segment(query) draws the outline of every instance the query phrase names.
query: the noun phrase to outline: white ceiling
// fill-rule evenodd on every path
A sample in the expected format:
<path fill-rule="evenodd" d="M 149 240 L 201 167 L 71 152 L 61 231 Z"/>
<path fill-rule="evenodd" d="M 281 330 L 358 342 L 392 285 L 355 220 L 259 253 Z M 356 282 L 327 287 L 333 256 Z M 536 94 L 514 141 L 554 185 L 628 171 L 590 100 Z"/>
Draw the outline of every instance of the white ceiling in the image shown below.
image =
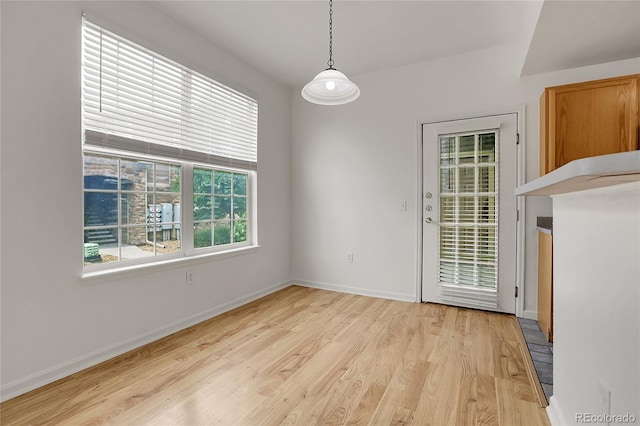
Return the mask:
<path fill-rule="evenodd" d="M 334 0 L 333 34 L 333 56 L 336 68 L 350 76 L 468 52 L 515 42 L 532 40 L 523 71 L 525 75 L 640 56 L 640 1 L 595 1 L 544 2 L 541 13 L 540 1 L 402 1 Z M 328 56 L 328 0 L 285 1 L 236 1 L 155 1 L 156 5 L 182 23 L 266 74 L 290 87 L 300 87 L 326 67 Z M 532 37 L 533 24 L 538 21 Z"/>
<path fill-rule="evenodd" d="M 640 57 L 640 1 L 545 1 L 528 52 L 523 69 L 523 75 L 534 74 L 626 59 Z"/>

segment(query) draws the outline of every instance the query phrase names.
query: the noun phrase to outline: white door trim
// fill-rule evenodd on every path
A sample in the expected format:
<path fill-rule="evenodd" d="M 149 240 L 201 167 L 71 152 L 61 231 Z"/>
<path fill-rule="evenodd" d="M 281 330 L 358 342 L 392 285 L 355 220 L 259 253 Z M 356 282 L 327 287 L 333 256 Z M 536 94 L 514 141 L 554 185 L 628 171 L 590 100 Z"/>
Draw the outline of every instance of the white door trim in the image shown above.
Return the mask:
<path fill-rule="evenodd" d="M 416 252 L 417 256 L 416 269 L 416 302 L 421 304 L 422 298 L 423 245 L 423 197 L 423 150 L 422 146 L 423 138 L 423 125 L 434 124 L 451 121 L 480 118 L 517 113 L 516 125 L 519 136 L 519 143 L 517 147 L 517 167 L 516 174 L 517 178 L 516 187 L 524 185 L 526 160 L 525 137 L 526 133 L 525 124 L 525 105 L 519 106 L 490 110 L 483 113 L 469 114 L 462 116 L 420 120 L 416 122 L 417 170 L 417 181 L 416 207 L 417 211 L 416 232 Z M 525 197 L 516 197 L 516 204 L 519 214 L 519 219 L 516 223 L 516 286 L 518 290 L 518 296 L 516 300 L 516 316 L 522 317 L 524 310 L 525 295 L 524 282 L 524 271 L 525 257 L 524 253 L 525 243 L 525 224 L 526 220 L 525 209 Z"/>

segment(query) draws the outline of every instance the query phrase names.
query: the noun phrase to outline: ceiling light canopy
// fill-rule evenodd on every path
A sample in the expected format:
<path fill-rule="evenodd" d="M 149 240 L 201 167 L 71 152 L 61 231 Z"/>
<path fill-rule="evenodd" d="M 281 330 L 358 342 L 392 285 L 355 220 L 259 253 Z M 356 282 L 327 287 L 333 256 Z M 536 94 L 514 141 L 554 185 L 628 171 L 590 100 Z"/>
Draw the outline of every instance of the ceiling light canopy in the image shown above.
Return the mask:
<path fill-rule="evenodd" d="M 316 75 L 313 80 L 306 84 L 302 90 L 302 94 L 303 98 L 312 103 L 323 105 L 339 105 L 348 103 L 353 101 L 359 97 L 360 93 L 358 86 L 347 78 L 347 76 L 333 67 L 334 63 L 332 56 L 332 23 L 333 9 L 332 11 L 333 0 L 329 0 L 329 59 L 327 63 L 328 68 Z"/>

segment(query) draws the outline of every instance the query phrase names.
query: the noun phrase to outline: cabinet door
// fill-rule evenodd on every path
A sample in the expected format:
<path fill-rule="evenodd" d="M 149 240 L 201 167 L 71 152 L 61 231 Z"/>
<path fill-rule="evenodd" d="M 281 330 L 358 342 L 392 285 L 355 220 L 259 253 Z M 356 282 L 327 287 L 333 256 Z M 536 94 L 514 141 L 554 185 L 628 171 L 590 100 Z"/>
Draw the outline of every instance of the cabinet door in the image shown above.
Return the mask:
<path fill-rule="evenodd" d="M 546 117 L 545 124 L 541 126 L 541 174 L 547 173 L 569 162 L 577 159 L 638 149 L 638 75 L 547 88 L 541 99 L 541 118 Z"/>

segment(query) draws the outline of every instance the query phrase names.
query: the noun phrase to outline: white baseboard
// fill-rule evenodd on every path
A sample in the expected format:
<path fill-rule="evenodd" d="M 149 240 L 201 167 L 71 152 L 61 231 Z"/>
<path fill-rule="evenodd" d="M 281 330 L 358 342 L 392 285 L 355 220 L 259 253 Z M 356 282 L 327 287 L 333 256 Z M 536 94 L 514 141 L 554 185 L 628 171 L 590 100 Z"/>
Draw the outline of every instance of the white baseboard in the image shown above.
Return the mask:
<path fill-rule="evenodd" d="M 557 400 L 553 395 L 549 399 L 549 403 L 546 409 L 547 415 L 549 419 L 551 426 L 567 426 L 568 424 L 564 420 L 558 408 L 557 404 Z"/>
<path fill-rule="evenodd" d="M 0 388 L 0 402 L 2 402 L 83 370 L 169 335 L 224 313 L 282 289 L 290 286 L 292 281 L 285 281 L 236 299 L 213 308 L 199 313 L 117 344 L 109 346 L 35 373 L 7 384 Z"/>
<path fill-rule="evenodd" d="M 538 321 L 537 320 L 537 311 L 535 310 L 524 310 L 523 313 L 523 318 L 534 320 Z"/>
<path fill-rule="evenodd" d="M 365 296 L 388 299 L 409 302 L 416 302 L 415 294 L 405 294 L 374 290 L 333 284 L 294 279 L 290 281 L 292 285 L 299 285 L 305 287 L 320 289 L 345 293 Z"/>

